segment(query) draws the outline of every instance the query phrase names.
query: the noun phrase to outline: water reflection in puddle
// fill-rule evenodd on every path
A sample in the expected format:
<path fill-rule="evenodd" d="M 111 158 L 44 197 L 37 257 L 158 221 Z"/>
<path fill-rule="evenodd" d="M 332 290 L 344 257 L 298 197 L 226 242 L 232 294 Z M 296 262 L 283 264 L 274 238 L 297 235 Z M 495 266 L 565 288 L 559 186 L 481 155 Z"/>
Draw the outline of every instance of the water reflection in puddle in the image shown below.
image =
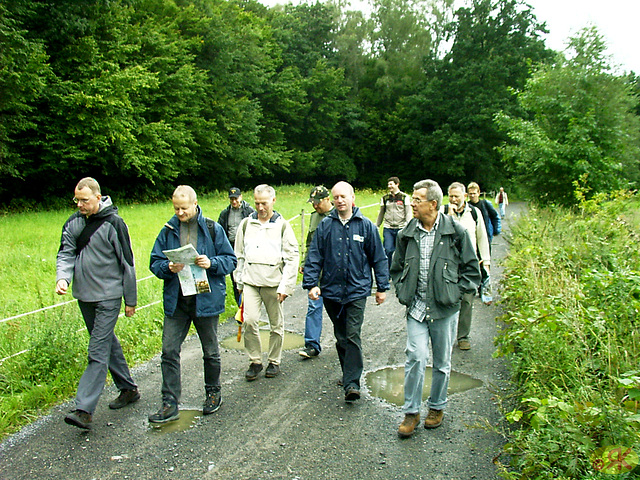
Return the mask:
<path fill-rule="evenodd" d="M 398 367 L 386 367 L 366 374 L 366 385 L 368 390 L 371 395 L 382 399 L 394 405 L 401 406 L 404 404 L 404 366 Z M 483 382 L 468 375 L 452 371 L 448 389 L 448 393 L 457 393 L 472 389 L 483 385 Z M 426 401 L 430 392 L 432 368 L 426 368 L 422 399 Z"/>
<path fill-rule="evenodd" d="M 304 337 L 301 335 L 285 331 L 283 342 L 283 350 L 287 350 L 298 349 L 304 347 Z M 233 335 L 224 339 L 220 344 L 224 348 L 231 349 L 244 350 L 244 341 L 242 338 L 240 342 L 237 341 L 237 336 Z M 269 338 L 270 333 L 269 330 L 259 330 L 263 352 L 268 352 Z"/>
<path fill-rule="evenodd" d="M 202 417 L 202 412 L 199 410 L 180 410 L 180 415 L 178 419 L 163 424 L 149 423 L 150 428 L 149 429 L 152 434 L 165 434 L 183 431 L 193 428 Z"/>

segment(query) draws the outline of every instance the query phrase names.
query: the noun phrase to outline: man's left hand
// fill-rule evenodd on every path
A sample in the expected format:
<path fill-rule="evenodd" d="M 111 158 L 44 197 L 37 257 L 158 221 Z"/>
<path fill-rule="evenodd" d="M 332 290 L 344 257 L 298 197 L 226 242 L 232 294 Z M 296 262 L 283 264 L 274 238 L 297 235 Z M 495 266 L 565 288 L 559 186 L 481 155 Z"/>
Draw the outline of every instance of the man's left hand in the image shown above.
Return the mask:
<path fill-rule="evenodd" d="M 277 296 L 279 303 L 285 302 L 284 301 L 288 296 L 287 294 L 283 293 L 277 293 Z"/>
<path fill-rule="evenodd" d="M 377 305 L 381 305 L 385 301 L 386 297 L 386 292 L 376 292 L 375 296 L 375 300 Z"/>
<path fill-rule="evenodd" d="M 136 307 L 134 306 L 126 306 L 125 304 L 125 316 L 128 317 L 132 317 L 135 313 Z"/>
<path fill-rule="evenodd" d="M 198 255 L 195 260 L 194 264 L 204 269 L 206 269 L 210 268 L 211 264 L 211 260 L 205 255 Z"/>

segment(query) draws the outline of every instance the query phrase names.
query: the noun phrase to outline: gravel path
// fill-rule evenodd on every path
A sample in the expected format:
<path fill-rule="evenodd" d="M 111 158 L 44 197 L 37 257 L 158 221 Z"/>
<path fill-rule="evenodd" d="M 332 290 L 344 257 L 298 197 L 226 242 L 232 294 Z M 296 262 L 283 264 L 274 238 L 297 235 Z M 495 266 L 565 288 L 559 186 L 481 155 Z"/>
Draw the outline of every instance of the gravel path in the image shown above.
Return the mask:
<path fill-rule="evenodd" d="M 112 385 L 107 388 L 96 411 L 92 431 L 85 432 L 65 424 L 62 420 L 72 403 L 61 405 L 0 445 L 0 479 L 18 479 L 270 479 L 309 480 L 322 479 L 497 479 L 493 460 L 502 446 L 502 437 L 477 425 L 487 422 L 493 426 L 501 421 L 494 394 L 508 387 L 508 375 L 504 360 L 492 358 L 498 306 L 485 306 L 476 297 L 471 351 L 454 350 L 453 370 L 483 381 L 482 386 L 451 395 L 442 427 L 432 430 L 418 429 L 411 439 L 400 440 L 395 432 L 403 416 L 399 407 L 371 395 L 365 384 L 362 399 L 351 406 L 344 403 L 342 387 L 336 386 L 340 373 L 330 321 L 325 313 L 321 356 L 303 361 L 295 349 L 284 351 L 281 376 L 268 380 L 262 375 L 250 384 L 243 379 L 249 361 L 242 351 L 223 348 L 223 405 L 217 413 L 206 417 L 196 416 L 188 428 L 174 432 L 150 428 L 146 416 L 159 407 L 161 376 L 158 357 L 134 369 L 134 377 L 140 386 L 142 400 L 119 411 L 108 410 L 107 402 L 117 394 Z M 366 372 L 404 364 L 405 325 L 403 308 L 391 293 L 381 307 L 369 298 L 363 330 L 363 346 Z M 183 348 L 183 420 L 187 420 L 189 411 L 201 408 L 203 397 L 201 353 L 198 340 L 190 336 Z M 303 334 L 307 293 L 299 289 L 285 302 L 286 330 Z M 492 272 L 495 283 L 501 276 L 500 260 L 508 253 L 504 235 L 494 238 Z M 220 326 L 220 338 L 236 335 L 235 321 Z M 513 204 L 507 213 L 511 219 L 522 208 Z M 504 228 L 508 233 L 509 218 Z"/>

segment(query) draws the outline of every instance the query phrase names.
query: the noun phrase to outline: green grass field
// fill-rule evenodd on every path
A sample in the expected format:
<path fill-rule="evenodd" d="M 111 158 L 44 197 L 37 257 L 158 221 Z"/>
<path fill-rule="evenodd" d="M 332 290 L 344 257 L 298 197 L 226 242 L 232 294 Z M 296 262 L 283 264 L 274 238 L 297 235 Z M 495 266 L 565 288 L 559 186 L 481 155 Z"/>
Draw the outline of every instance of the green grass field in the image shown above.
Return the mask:
<path fill-rule="evenodd" d="M 5 267 L 0 279 L 2 300 L 0 306 L 0 410 L 4 413 L 0 419 L 0 438 L 15 431 L 54 405 L 71 397 L 86 363 L 87 334 L 77 306 L 70 294 L 60 297 L 54 293 L 56 270 L 55 264 L 62 226 L 74 209 L 70 202 L 69 209 L 0 216 L 0 260 Z M 119 319 L 116 331 L 122 343 L 126 358 L 133 365 L 151 359 L 160 349 L 163 317 L 161 299 L 162 284 L 148 269 L 149 255 L 157 234 L 174 212 L 170 201 L 154 204 L 120 204 L 117 198 L 112 198 L 129 227 L 135 256 L 138 282 L 138 308 L 135 317 Z M 291 222 L 302 250 L 312 206 L 306 201 L 313 185 L 278 186 L 275 209 Z M 199 203 L 205 215 L 216 220 L 220 212 L 229 202 L 225 191 L 199 198 Z M 377 203 L 384 191 L 357 191 L 356 204 L 362 207 L 365 215 L 375 221 L 378 211 Z M 227 311 L 221 317 L 222 321 L 235 313 L 236 308 L 228 281 Z M 245 192 L 244 200 L 253 203 L 252 192 Z"/>

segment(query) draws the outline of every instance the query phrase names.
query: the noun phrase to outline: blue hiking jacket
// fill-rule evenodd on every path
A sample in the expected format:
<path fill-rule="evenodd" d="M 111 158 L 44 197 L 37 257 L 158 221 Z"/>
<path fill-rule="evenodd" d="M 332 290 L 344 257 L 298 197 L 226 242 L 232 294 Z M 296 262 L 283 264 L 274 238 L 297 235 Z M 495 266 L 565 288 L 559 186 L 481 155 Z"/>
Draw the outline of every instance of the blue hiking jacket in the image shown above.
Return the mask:
<path fill-rule="evenodd" d="M 372 269 L 376 280 L 377 291 L 382 292 L 389 290 L 389 276 L 388 263 L 377 228 L 368 218 L 364 217 L 358 208 L 354 206 L 352 218 L 343 226 L 335 209 L 330 212 L 328 216 L 321 221 L 312 240 L 304 267 L 303 288 L 308 290 L 316 286 L 320 287 L 322 297 L 344 304 L 370 296 L 373 282 Z"/>

